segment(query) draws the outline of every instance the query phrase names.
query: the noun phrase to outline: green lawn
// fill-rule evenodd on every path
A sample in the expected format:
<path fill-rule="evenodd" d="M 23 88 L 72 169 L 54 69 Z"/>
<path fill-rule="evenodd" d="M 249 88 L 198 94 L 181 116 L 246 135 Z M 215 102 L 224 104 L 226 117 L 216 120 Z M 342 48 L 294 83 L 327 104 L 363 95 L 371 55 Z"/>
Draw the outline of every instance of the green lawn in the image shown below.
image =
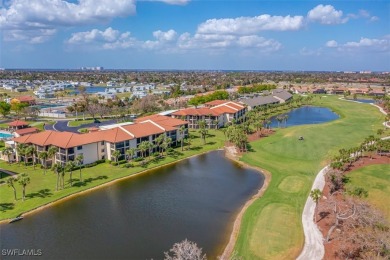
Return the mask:
<path fill-rule="evenodd" d="M 27 200 L 23 202 L 21 198 L 21 186 L 16 184 L 18 200 L 14 202 L 12 189 L 5 184 L 0 184 L 0 220 L 14 217 L 22 213 L 67 196 L 74 193 L 94 187 L 112 180 L 131 175 L 149 169 L 156 167 L 198 154 L 223 147 L 224 141 L 224 136 L 222 132 L 218 130 L 209 130 L 209 136 L 206 140 L 207 144 L 203 145 L 202 141 L 197 132 L 191 132 L 192 137 L 191 149 L 187 150 L 181 151 L 181 147 L 176 148 L 172 154 L 159 161 L 150 163 L 147 168 L 139 166 L 132 168 L 124 168 L 121 166 L 113 166 L 108 163 L 104 163 L 93 167 L 82 170 L 83 182 L 79 182 L 79 171 L 73 173 L 74 185 L 72 188 L 68 182 L 69 178 L 69 174 L 66 175 L 65 190 L 56 191 L 56 175 L 50 170 L 44 175 L 43 170 L 37 168 L 35 171 L 31 165 L 26 167 L 22 164 L 19 165 L 15 164 L 10 165 L 4 162 L 0 162 L 0 168 L 6 169 L 20 173 L 29 173 L 32 182 L 26 188 Z"/>
<path fill-rule="evenodd" d="M 69 127 L 78 127 L 84 124 L 94 123 L 94 119 L 87 119 L 85 120 L 81 120 L 69 121 L 68 124 Z M 109 120 L 111 119 L 98 119 L 101 122 L 103 122 Z"/>
<path fill-rule="evenodd" d="M 368 196 L 366 199 L 368 202 L 376 207 L 385 214 L 386 218 L 390 221 L 390 206 L 388 198 L 390 197 L 390 164 L 385 164 L 381 165 L 370 165 L 356 170 L 348 173 L 348 177 L 350 177 L 350 181 L 347 185 L 347 189 L 350 189 L 354 187 L 362 187 L 368 191 Z"/>
<path fill-rule="evenodd" d="M 244 162 L 268 170 L 272 175 L 272 179 L 262 198 L 256 200 L 245 213 L 242 221 L 241 228 L 235 247 L 237 254 L 245 259 L 295 259 L 300 252 L 304 242 L 304 238 L 301 221 L 302 210 L 317 172 L 326 165 L 331 157 L 340 149 L 359 145 L 367 135 L 375 134 L 384 118 L 377 108 L 366 104 L 360 104 L 339 100 L 337 96 L 327 96 L 315 101 L 316 105 L 329 107 L 342 116 L 342 118 L 325 124 L 299 126 L 282 129 L 278 129 L 275 135 L 250 143 L 254 151 L 246 154 L 240 159 Z M 305 141 L 299 141 L 298 136 L 304 136 Z"/>

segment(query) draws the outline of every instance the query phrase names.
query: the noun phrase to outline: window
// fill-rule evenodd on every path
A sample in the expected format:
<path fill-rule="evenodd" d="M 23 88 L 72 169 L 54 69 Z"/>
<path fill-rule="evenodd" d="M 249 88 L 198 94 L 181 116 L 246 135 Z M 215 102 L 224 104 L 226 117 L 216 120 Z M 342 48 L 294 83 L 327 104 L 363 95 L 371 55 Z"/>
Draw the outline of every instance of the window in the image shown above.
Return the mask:
<path fill-rule="evenodd" d="M 128 140 L 126 141 L 125 142 L 125 146 L 129 146 L 129 140 Z"/>
<path fill-rule="evenodd" d="M 82 150 L 82 146 L 77 146 L 77 150 Z"/>
<path fill-rule="evenodd" d="M 101 149 L 101 152 L 104 153 L 105 151 L 105 149 Z"/>
<path fill-rule="evenodd" d="M 102 140 L 101 145 L 104 145 L 106 143 L 103 141 Z"/>

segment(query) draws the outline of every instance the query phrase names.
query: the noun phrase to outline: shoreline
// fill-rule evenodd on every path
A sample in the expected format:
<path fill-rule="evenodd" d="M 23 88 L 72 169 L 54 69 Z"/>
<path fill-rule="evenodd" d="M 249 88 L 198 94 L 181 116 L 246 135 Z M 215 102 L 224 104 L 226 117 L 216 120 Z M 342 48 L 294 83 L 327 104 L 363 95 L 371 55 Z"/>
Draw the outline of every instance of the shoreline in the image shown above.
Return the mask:
<path fill-rule="evenodd" d="M 63 202 L 67 200 L 71 199 L 75 197 L 84 195 L 88 193 L 96 190 L 113 184 L 120 181 L 131 178 L 136 177 L 149 172 L 150 170 L 154 170 L 177 163 L 181 161 L 205 154 L 214 151 L 219 150 L 223 150 L 223 148 L 217 148 L 187 157 L 171 162 L 167 163 L 138 172 L 131 175 L 124 176 L 119 178 L 115 179 L 109 181 L 90 188 L 73 193 L 65 196 L 32 209 L 22 213 L 19 215 L 24 217 L 33 214 L 38 213 L 38 212 L 47 208 Z M 8 218 L 6 219 L 0 220 L 0 225 L 8 223 L 13 218 Z"/>
<path fill-rule="evenodd" d="M 270 172 L 264 169 L 250 165 L 238 160 L 238 157 L 230 152 L 229 149 L 225 149 L 225 157 L 237 163 L 246 168 L 252 169 L 259 173 L 264 175 L 264 181 L 262 186 L 255 195 L 254 195 L 248 200 L 245 203 L 236 217 L 233 226 L 230 236 L 229 241 L 225 247 L 224 251 L 220 257 L 221 260 L 230 259 L 234 251 L 234 247 L 236 243 L 239 233 L 242 221 L 242 218 L 247 209 L 252 205 L 255 200 L 262 197 L 264 193 L 267 189 L 271 181 L 272 175 Z"/>

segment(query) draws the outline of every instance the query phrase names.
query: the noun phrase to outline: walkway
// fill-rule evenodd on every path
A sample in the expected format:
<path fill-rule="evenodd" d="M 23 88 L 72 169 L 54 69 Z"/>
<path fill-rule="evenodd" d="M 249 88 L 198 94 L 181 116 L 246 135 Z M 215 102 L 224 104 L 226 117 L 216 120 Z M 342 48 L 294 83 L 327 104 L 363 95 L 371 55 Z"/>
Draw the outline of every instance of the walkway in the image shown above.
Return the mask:
<path fill-rule="evenodd" d="M 314 222 L 313 218 L 315 211 L 316 205 L 310 196 L 309 196 L 306 202 L 303 212 L 302 216 L 302 220 L 305 238 L 305 242 L 304 247 L 302 251 L 297 260 L 302 260 L 321 259 L 324 257 L 325 251 L 323 243 L 323 238 L 322 234 L 318 228 L 317 224 Z M 325 185 L 325 176 L 328 170 L 329 170 L 329 166 L 326 166 L 318 173 L 314 182 L 312 186 L 311 190 L 318 189 L 322 191 Z"/>

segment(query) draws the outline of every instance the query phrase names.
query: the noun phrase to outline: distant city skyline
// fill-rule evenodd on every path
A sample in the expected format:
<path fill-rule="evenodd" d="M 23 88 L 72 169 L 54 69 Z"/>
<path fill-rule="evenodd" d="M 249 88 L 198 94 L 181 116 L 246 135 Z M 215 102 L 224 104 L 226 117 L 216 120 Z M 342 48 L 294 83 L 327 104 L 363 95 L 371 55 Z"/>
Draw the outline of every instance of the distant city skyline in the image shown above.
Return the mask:
<path fill-rule="evenodd" d="M 141 0 L 81 0 L 77 1 L 53 0 L 12 0 L 0 2 L 0 68 L 60 69 L 78 69 L 82 67 L 103 67 L 107 69 L 152 70 L 275 70 L 306 71 L 390 71 L 390 1 L 306 1 L 207 0 Z"/>

